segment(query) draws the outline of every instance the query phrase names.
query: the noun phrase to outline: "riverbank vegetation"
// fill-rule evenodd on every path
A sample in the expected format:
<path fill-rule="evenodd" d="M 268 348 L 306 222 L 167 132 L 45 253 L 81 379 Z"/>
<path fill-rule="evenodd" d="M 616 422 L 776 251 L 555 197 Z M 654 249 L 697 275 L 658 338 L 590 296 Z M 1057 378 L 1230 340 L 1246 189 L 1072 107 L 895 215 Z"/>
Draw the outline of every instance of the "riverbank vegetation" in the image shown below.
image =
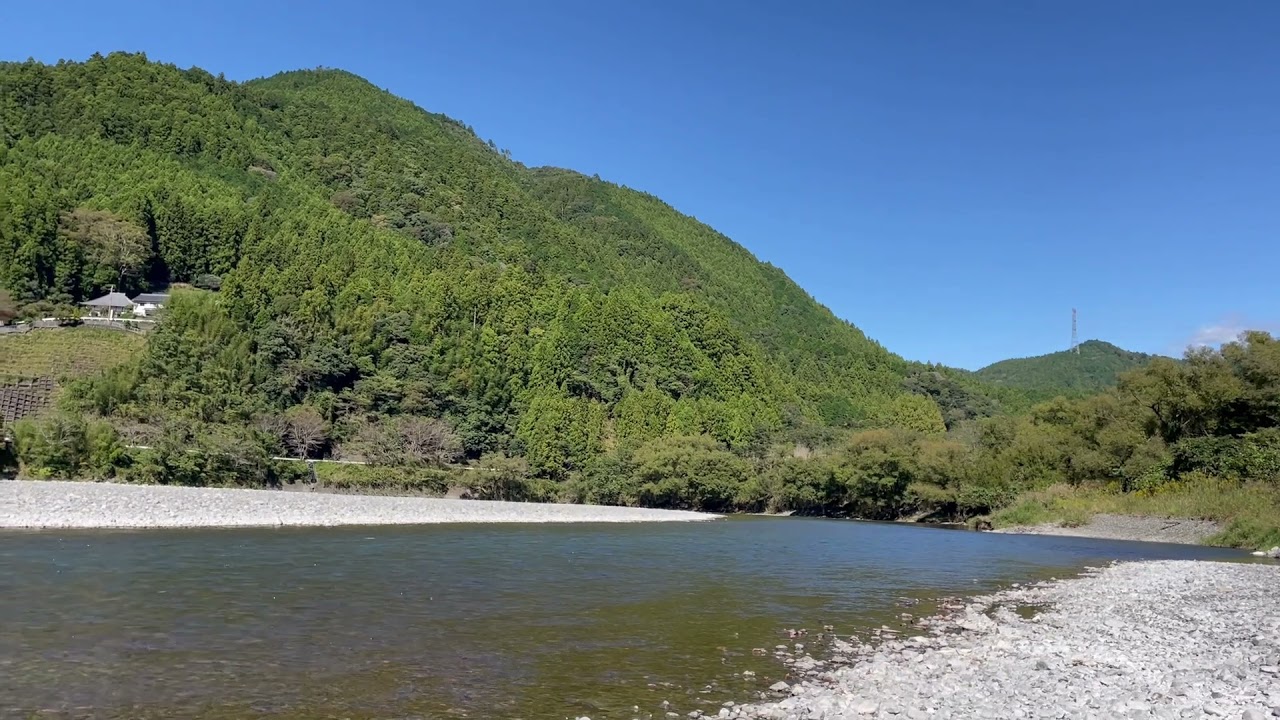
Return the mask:
<path fill-rule="evenodd" d="M 1051 486 L 1129 499 L 1187 495 L 1207 477 L 1234 489 L 1277 483 L 1280 369 L 1274 337 L 1254 332 L 1219 350 L 1193 350 L 1184 361 L 1145 358 L 1108 390 L 1118 366 L 1077 369 L 1089 388 L 1036 403 L 1056 391 L 1040 363 L 1029 387 L 994 384 L 972 373 L 902 360 L 829 312 L 781 273 L 717 232 L 648 195 L 563 169 L 525 167 L 454 120 L 423 111 L 345 72 L 306 70 L 244 84 L 116 53 L 79 64 L 0 63 L 0 278 L 10 316 L 58 313 L 112 285 L 132 292 L 183 282 L 195 288 L 174 292 L 163 321 L 131 361 L 70 383 L 58 413 L 21 422 L 13 430 L 20 472 L 35 477 L 110 477 L 138 482 L 267 486 L 310 480 L 305 464 L 270 460 L 277 456 L 368 463 L 318 466 L 315 477 L 334 489 L 436 493 L 462 486 L 475 496 L 733 511 L 768 511 L 876 518 L 966 519 L 1024 505 Z"/>
<path fill-rule="evenodd" d="M 1029 413 L 966 421 L 947 433 L 900 428 L 831 432 L 810 447 L 790 441 L 767 444 L 755 452 L 740 452 L 711 436 L 671 434 L 645 440 L 627 439 L 586 457 L 579 468 L 559 474 L 540 471 L 525 458 L 490 453 L 468 467 L 451 466 L 459 439 L 447 425 L 399 418 L 390 442 L 365 426 L 350 436 L 352 448 L 364 448 L 369 465 L 321 464 L 315 472 L 322 486 L 339 490 L 439 494 L 462 488 L 472 497 L 647 506 L 726 512 L 780 512 L 879 519 L 922 518 L 957 520 L 988 514 L 999 525 L 1059 522 L 1082 524 L 1097 512 L 1221 520 L 1227 527 L 1217 543 L 1258 546 L 1276 539 L 1280 526 L 1280 434 L 1276 427 L 1280 398 L 1280 342 L 1266 333 L 1251 333 L 1219 350 L 1191 350 L 1183 362 L 1159 361 L 1124 376 L 1116 391 L 1077 400 L 1058 399 L 1034 406 Z M 146 382 L 116 389 L 112 374 L 81 385 L 81 410 L 101 419 L 83 422 L 73 413 L 18 425 L 18 458 L 37 477 L 114 476 L 133 481 L 265 485 L 305 481 L 299 467 L 266 460 L 287 443 L 265 423 L 237 430 L 228 424 L 201 425 L 199 432 L 165 430 L 143 454 L 124 450 L 120 431 L 130 403 L 146 396 Z M 381 451 L 369 450 L 368 442 L 387 444 Z"/>

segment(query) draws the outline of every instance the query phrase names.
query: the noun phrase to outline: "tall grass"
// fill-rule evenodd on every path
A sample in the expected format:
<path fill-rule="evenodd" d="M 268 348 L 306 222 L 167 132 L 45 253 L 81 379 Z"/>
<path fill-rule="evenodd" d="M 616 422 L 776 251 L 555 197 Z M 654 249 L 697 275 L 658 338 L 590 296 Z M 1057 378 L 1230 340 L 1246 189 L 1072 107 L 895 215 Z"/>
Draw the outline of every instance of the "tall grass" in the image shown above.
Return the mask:
<path fill-rule="evenodd" d="M 1232 547 L 1256 548 L 1280 545 L 1280 484 L 1258 482 L 1242 483 L 1193 473 L 1184 479 L 1148 492 L 1122 493 L 1100 488 L 1058 485 L 1022 495 L 1017 502 L 991 515 L 990 521 L 997 527 L 1024 525 L 1055 524 L 1072 527 L 1086 524 L 1095 514 L 1110 514 L 1210 520 L 1224 524 L 1223 531 L 1206 540 L 1208 544 Z"/>

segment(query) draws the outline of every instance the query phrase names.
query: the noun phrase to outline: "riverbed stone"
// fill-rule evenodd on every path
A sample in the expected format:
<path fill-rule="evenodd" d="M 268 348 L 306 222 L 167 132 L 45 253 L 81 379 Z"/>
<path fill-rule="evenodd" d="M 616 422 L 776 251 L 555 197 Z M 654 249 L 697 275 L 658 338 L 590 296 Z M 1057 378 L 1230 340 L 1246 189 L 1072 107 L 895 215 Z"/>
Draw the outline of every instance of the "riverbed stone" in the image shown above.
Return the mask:
<path fill-rule="evenodd" d="M 716 515 L 683 511 L 597 506 L 339 494 L 271 490 L 135 485 L 109 483 L 11 480 L 0 482 L 0 528 L 132 528 L 246 526 L 310 526 L 517 522 L 522 523 L 695 521 L 717 519 Z"/>
<path fill-rule="evenodd" d="M 1280 587 L 1280 565 L 1163 561 L 1118 564 L 1089 570 L 1080 578 L 1026 585 L 959 604 L 919 623 L 924 632 L 898 641 L 888 632 L 879 646 L 851 646 L 840 650 L 845 663 L 792 686 L 790 698 L 735 707 L 737 717 L 818 720 L 849 720 L 856 717 L 959 718 L 1168 718 L 1195 717 L 1266 718 L 1276 701 L 1280 661 L 1273 660 L 1280 637 L 1280 620 L 1274 611 L 1274 588 Z M 1022 605 L 1037 605 L 1040 614 L 1026 620 L 1010 609 Z"/>

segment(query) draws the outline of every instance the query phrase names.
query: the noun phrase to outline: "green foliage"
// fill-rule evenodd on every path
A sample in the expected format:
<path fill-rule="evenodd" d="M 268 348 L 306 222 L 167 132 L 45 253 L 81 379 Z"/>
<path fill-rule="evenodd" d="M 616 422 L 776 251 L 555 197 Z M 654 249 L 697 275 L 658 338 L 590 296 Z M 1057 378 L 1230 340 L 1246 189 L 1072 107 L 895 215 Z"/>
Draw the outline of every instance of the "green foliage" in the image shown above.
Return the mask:
<path fill-rule="evenodd" d="M 123 479 L 129 482 L 200 486 L 262 487 L 280 484 L 279 470 L 270 460 L 266 447 L 261 438 L 251 431 L 225 426 L 209 427 L 177 422 L 164 427 L 161 435 L 149 450 L 139 451 L 122 473 Z"/>
<path fill-rule="evenodd" d="M 7 324 L 18 316 L 18 308 L 10 293 L 4 289 L 0 289 L 0 325 Z"/>
<path fill-rule="evenodd" d="M 1079 345 L 1078 352 L 1061 351 L 1041 356 L 1000 361 L 976 371 L 975 376 L 988 383 L 1022 390 L 1039 399 L 1047 399 L 1057 395 L 1077 396 L 1101 392 L 1116 386 L 1121 375 L 1152 361 L 1155 356 L 1127 351 L 1103 341 L 1089 340 Z"/>
<path fill-rule="evenodd" d="M 1269 549 L 1280 545 L 1280 521 L 1274 513 L 1268 517 L 1254 513 L 1233 518 L 1224 530 L 1208 540 L 1209 544 L 1227 547 Z M 1273 508 L 1280 507 L 1280 500 L 1273 498 L 1264 507 Z"/>
<path fill-rule="evenodd" d="M 20 474 L 33 478 L 50 479 L 103 479 L 113 477 L 119 467 L 127 465 L 128 460 L 117 432 L 110 424 L 100 421 L 87 421 L 78 415 L 58 413 L 38 420 L 22 420 L 14 425 L 14 451 L 19 464 Z"/>
<path fill-rule="evenodd" d="M 1249 433 L 1239 437 L 1225 436 L 1213 436 L 1183 439 L 1173 446 L 1171 471 L 1175 474 L 1201 472 L 1219 477 L 1243 480 L 1274 480 L 1280 483 L 1280 428 L 1269 428 L 1253 433 Z"/>
<path fill-rule="evenodd" d="M 483 142 L 468 127 L 400 100 L 345 72 L 303 70 L 243 84 L 124 53 L 77 63 L 0 63 L 0 284 L 12 299 L 5 315 L 73 314 L 77 303 L 113 284 L 132 291 L 181 284 L 143 350 L 77 370 L 88 346 L 41 358 L 10 352 L 28 341 L 0 337 L 0 371 L 68 377 L 70 394 L 58 426 L 27 426 L 17 450 L 33 474 L 122 474 L 136 481 L 270 486 L 290 476 L 270 455 L 365 458 L 375 466 L 324 466 L 336 487 L 427 490 L 458 463 L 480 463 L 462 483 L 478 496 L 832 514 L 879 518 L 919 515 L 942 519 L 996 511 L 1019 495 L 1057 485 L 1159 494 L 1201 471 L 1272 482 L 1280 414 L 1280 349 L 1264 332 L 1174 363 L 1090 342 L 1075 353 L 999 363 L 975 374 L 903 361 L 822 307 L 783 274 L 719 233 L 648 195 L 559 168 L 528 169 Z M 94 417 L 154 448 L 122 456 Z"/>
<path fill-rule="evenodd" d="M 530 477 L 528 464 L 522 458 L 511 458 L 499 453 L 492 453 L 482 457 L 477 465 L 461 475 L 461 484 L 468 489 L 474 498 L 489 500 L 541 502 L 555 501 L 559 492 L 558 485 L 546 479 Z"/>
<path fill-rule="evenodd" d="M 168 315 L 135 368 L 133 393 L 106 386 L 90 388 L 86 406 L 148 424 L 174 416 L 216 425 L 246 425 L 256 417 L 290 417 L 291 406 L 314 407 L 334 436 L 310 451 L 325 453 L 366 426 L 405 414 L 442 419 L 456 432 L 468 459 L 494 452 L 526 456 L 535 476 L 565 479 L 603 451 L 681 435 L 705 434 L 739 454 L 757 455 L 779 434 L 826 420 L 842 426 L 903 424 L 933 430 L 933 412 L 916 401 L 897 401 L 908 365 L 820 306 L 775 268 L 761 263 L 727 238 L 649 196 L 569 171 L 526 168 L 496 153 L 463 125 L 392 97 L 354 76 L 336 71 L 295 72 L 244 84 L 148 61 L 141 55 L 114 54 L 50 67 L 33 62 L 0 64 L 0 282 L 30 314 L 70 306 L 114 283 L 131 291 L 184 282 L 219 294 L 175 293 Z"/>
<path fill-rule="evenodd" d="M 743 460 L 720 447 L 710 438 L 700 436 L 669 438 L 650 442 L 638 449 L 634 458 L 637 498 L 642 505 L 718 512 L 732 509 L 738 487 L 745 482 L 749 468 Z"/>
<path fill-rule="evenodd" d="M 965 422 L 995 415 L 999 412 L 1000 404 L 991 394 L 990 388 L 977 388 L 973 382 L 957 371 L 938 366 L 929 366 L 911 373 L 903 380 L 902 387 L 906 391 L 932 399 L 941 413 L 946 429 L 953 430 Z"/>
<path fill-rule="evenodd" d="M 456 473 L 432 468 L 392 467 L 333 463 L 316 463 L 314 469 L 317 486 L 330 490 L 375 491 L 390 491 L 438 496 L 443 496 L 455 482 Z"/>
<path fill-rule="evenodd" d="M 883 408 L 884 414 L 879 424 L 886 427 L 901 428 L 921 433 L 930 434 L 945 432 L 946 426 L 940 409 L 934 400 L 924 395 L 908 394 L 897 396 Z"/>

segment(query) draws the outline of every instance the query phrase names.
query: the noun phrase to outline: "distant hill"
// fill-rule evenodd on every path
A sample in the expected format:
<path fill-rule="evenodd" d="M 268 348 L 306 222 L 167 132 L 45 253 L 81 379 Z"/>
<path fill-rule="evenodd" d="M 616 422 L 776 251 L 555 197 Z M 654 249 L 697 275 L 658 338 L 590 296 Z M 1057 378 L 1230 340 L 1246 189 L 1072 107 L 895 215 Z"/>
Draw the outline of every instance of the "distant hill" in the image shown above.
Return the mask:
<path fill-rule="evenodd" d="M 1067 350 L 1034 357 L 1004 360 L 977 370 L 975 376 L 989 383 L 1022 390 L 1040 397 L 1049 397 L 1059 394 L 1074 395 L 1096 393 L 1116 385 L 1120 374 L 1147 363 L 1156 356 L 1126 350 L 1104 341 L 1090 340 L 1080 344 L 1078 353 Z"/>

